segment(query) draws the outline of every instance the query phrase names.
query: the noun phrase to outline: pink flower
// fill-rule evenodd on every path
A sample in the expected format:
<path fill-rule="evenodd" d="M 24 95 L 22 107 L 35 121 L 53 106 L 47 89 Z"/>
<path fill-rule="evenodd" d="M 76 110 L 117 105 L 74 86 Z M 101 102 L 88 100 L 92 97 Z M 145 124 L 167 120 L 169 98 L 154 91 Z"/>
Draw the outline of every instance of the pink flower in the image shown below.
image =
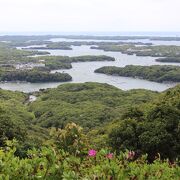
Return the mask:
<path fill-rule="evenodd" d="M 109 153 L 109 155 L 108 153 L 106 157 L 109 159 L 112 159 L 113 157 L 113 153 Z"/>
<path fill-rule="evenodd" d="M 134 158 L 135 154 L 135 152 L 133 151 L 129 151 L 127 157 L 127 159 L 132 160 Z"/>
<path fill-rule="evenodd" d="M 97 152 L 96 150 L 92 149 L 90 151 L 89 149 L 88 155 L 92 157 L 96 156 Z"/>

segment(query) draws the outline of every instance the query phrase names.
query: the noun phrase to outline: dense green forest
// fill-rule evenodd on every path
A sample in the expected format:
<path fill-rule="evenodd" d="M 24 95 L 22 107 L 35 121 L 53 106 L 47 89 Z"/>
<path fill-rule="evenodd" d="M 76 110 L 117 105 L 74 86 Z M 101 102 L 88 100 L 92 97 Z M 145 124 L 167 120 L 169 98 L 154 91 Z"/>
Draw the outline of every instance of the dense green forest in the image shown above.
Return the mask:
<path fill-rule="evenodd" d="M 179 127 L 180 121 L 180 85 L 161 93 L 154 92 L 146 90 L 137 90 L 123 91 L 107 84 L 91 83 L 85 83 L 81 84 L 67 84 L 61 85 L 57 88 L 42 91 L 37 93 L 38 99 L 31 104 L 28 100 L 28 95 L 23 93 L 0 90 L 0 100 L 1 104 L 0 113 L 1 125 L 0 142 L 1 146 L 0 155 L 0 177 L 14 179 L 22 177 L 46 179 L 70 178 L 81 179 L 85 178 L 90 179 L 94 176 L 104 179 L 111 177 L 115 179 L 122 178 L 128 179 L 135 178 L 150 178 L 154 177 L 154 173 L 158 175 L 156 179 L 165 178 L 176 179 L 180 178 L 178 162 L 174 160 L 180 156 L 180 131 Z M 162 161 L 168 157 L 170 161 Z M 18 142 L 13 140 L 15 137 Z M 78 125 L 82 126 L 84 130 L 80 127 Z M 150 164 L 145 161 L 148 160 Z M 76 124 L 70 122 L 75 122 Z"/>
<path fill-rule="evenodd" d="M 131 105 L 140 104 L 148 101 L 152 99 L 157 94 L 151 91 L 143 90 L 139 90 L 123 91 L 116 88 L 112 86 L 106 84 L 88 83 L 82 84 L 69 84 L 60 86 L 54 89 L 46 90 L 42 94 L 38 99 L 38 100 L 30 105 L 30 110 L 34 113 L 37 119 L 36 123 L 43 127 L 49 127 L 53 126 L 58 127 L 62 127 L 68 122 L 72 121 L 79 124 L 86 129 L 90 129 L 101 125 L 119 117 L 125 109 Z"/>
<path fill-rule="evenodd" d="M 65 73 L 52 73 L 40 71 L 34 70 L 29 70 L 17 71 L 18 70 L 14 71 L 0 73 L 0 81 L 21 81 L 34 83 L 41 82 L 60 82 L 71 81 L 72 79 L 72 78 L 69 74 Z"/>
<path fill-rule="evenodd" d="M 178 66 L 168 66 L 166 65 L 162 66 L 158 65 L 146 66 L 140 66 L 128 65 L 124 67 L 106 66 L 95 70 L 96 73 L 103 73 L 109 75 L 115 75 L 129 77 L 140 78 L 152 81 L 159 82 L 180 82 L 180 67 Z"/>
<path fill-rule="evenodd" d="M 27 150 L 30 148 L 36 147 L 37 146 L 45 140 L 48 135 L 48 131 L 45 129 L 41 128 L 38 126 L 33 125 L 33 123 L 35 119 L 34 113 L 29 112 L 28 107 L 29 100 L 28 94 L 23 93 L 19 92 L 14 92 L 0 89 L 0 146 L 4 148 L 6 140 L 12 140 L 15 138 L 18 142 L 18 147 L 17 145 L 16 150 L 15 154 L 22 157 L 27 156 Z"/>
<path fill-rule="evenodd" d="M 127 108 L 119 118 L 113 122 L 105 125 L 103 128 L 99 128 L 94 131 L 90 132 L 90 136 L 97 137 L 94 143 L 97 144 L 97 142 L 107 142 L 109 145 L 111 147 L 118 152 L 126 148 L 134 150 L 139 150 L 139 153 L 147 153 L 149 161 L 153 160 L 153 157 L 159 152 L 161 155 L 161 157 L 168 157 L 173 159 L 174 156 L 179 157 L 180 145 L 180 133 L 179 129 L 180 117 L 180 109 L 179 105 L 180 101 L 180 86 L 176 86 L 175 88 L 165 91 L 157 96 L 151 101 L 147 103 L 134 106 Z"/>

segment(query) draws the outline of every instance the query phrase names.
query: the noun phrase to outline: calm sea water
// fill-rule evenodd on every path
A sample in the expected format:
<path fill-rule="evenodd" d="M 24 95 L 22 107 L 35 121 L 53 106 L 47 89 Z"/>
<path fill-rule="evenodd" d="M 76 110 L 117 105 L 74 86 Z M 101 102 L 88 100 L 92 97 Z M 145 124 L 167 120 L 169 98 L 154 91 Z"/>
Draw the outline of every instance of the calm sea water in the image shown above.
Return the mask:
<path fill-rule="evenodd" d="M 53 55 L 73 56 L 90 55 L 106 55 L 114 57 L 117 60 L 113 62 L 88 62 L 72 63 L 73 68 L 68 70 L 58 70 L 58 72 L 64 72 L 68 73 L 73 77 L 73 81 L 70 83 L 93 82 L 107 83 L 124 90 L 135 89 L 147 89 L 157 91 L 162 91 L 167 89 L 176 85 L 175 83 L 159 83 L 138 79 L 125 77 L 111 76 L 100 74 L 94 73 L 94 70 L 103 66 L 116 66 L 123 67 L 127 65 L 140 65 L 147 66 L 161 64 L 161 65 L 170 64 L 170 63 L 162 63 L 156 62 L 154 57 L 138 57 L 134 55 L 129 55 L 123 54 L 119 52 L 105 52 L 101 50 L 90 49 L 90 46 L 72 46 L 73 50 L 47 50 Z M 30 92 L 37 91 L 40 89 L 57 87 L 59 85 L 64 83 L 12 83 L 0 83 L 0 87 L 4 89 L 14 90 L 26 92 Z M 163 41 L 168 45 L 176 42 L 169 41 Z M 176 63 L 172 63 L 170 65 L 180 65 L 180 64 Z M 52 41 L 58 41 L 56 39 Z M 57 71 L 52 71 L 53 73 Z M 161 43 L 163 42 L 158 42 Z M 179 44 L 174 44 L 177 45 Z"/>

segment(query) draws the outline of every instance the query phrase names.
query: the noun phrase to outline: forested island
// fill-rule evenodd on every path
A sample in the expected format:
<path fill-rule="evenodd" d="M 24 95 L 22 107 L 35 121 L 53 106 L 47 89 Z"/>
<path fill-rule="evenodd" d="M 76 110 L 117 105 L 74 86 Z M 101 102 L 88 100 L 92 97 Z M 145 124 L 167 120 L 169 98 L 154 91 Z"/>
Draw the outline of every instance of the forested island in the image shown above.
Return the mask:
<path fill-rule="evenodd" d="M 167 65 L 162 66 L 158 65 L 146 66 L 141 66 L 127 65 L 126 67 L 122 67 L 108 66 L 103 67 L 95 70 L 96 73 L 103 73 L 109 75 L 115 75 L 127 77 L 139 78 L 157 82 L 180 82 L 180 67 L 178 66 L 165 66 Z"/>
<path fill-rule="evenodd" d="M 35 49 L 40 50 L 38 49 L 43 50 L 47 50 L 45 49 L 49 50 L 47 49 L 54 50 L 71 50 L 73 49 L 69 46 L 63 44 L 51 43 L 53 42 L 49 43 L 48 41 L 48 43 L 44 48 L 43 46 L 41 47 L 36 46 L 38 47 L 29 47 L 25 48 L 27 47 L 21 49 L 34 49 L 37 50 Z M 24 45 L 28 45 L 26 44 L 21 44 Z"/>
<path fill-rule="evenodd" d="M 47 90 L 37 93 L 37 101 L 27 104 L 28 94 L 3 90 L 0 90 L 0 98 L 1 102 L 0 107 L 0 139 L 1 151 L 0 155 L 1 165 L 1 177 L 5 177 L 9 176 L 13 179 L 21 177 L 47 179 L 69 178 L 69 179 L 85 177 L 92 179 L 96 170 L 96 177 L 102 177 L 106 179 L 110 176 L 116 179 L 122 177 L 126 179 L 130 179 L 134 177 L 134 172 L 137 173 L 136 177 L 143 177 L 154 178 L 154 173 L 157 173 L 156 177 L 161 179 L 178 179 L 180 170 L 176 158 L 180 157 L 179 136 L 179 131 L 180 109 L 179 105 L 180 93 L 180 86 L 177 86 L 164 92 L 160 93 L 144 90 L 139 90 L 123 91 L 107 84 L 91 83 L 84 83 L 80 84 L 68 84 L 62 85 L 57 88 Z M 170 160 L 162 161 L 167 158 Z M 143 155 L 147 153 L 147 157 Z M 77 166 L 78 170 L 74 170 Z M 114 175 L 113 171 L 117 172 Z M 84 130 L 79 126 L 80 124 Z"/>
<path fill-rule="evenodd" d="M 180 55 L 180 46 L 167 46 L 163 45 L 155 46 L 136 46 L 131 44 L 119 45 L 110 45 L 106 44 L 108 45 L 93 46 L 90 48 L 95 49 L 100 49 L 106 51 L 120 52 L 126 54 L 131 55 L 135 54 L 137 56 L 143 56 L 160 57 L 179 57 Z"/>
<path fill-rule="evenodd" d="M 180 63 L 180 57 L 170 57 L 166 58 L 160 58 L 156 59 L 157 62 L 161 62 L 172 63 Z"/>
<path fill-rule="evenodd" d="M 4 72 L 0 72 L 0 81 L 4 82 L 13 81 L 29 82 L 33 83 L 42 82 L 40 83 L 47 82 L 62 82 L 71 81 L 72 79 L 72 78 L 69 74 L 65 73 L 54 73 L 54 74 L 47 72 L 40 71 L 34 70 L 26 70 L 20 71 L 16 70 L 14 71 Z"/>

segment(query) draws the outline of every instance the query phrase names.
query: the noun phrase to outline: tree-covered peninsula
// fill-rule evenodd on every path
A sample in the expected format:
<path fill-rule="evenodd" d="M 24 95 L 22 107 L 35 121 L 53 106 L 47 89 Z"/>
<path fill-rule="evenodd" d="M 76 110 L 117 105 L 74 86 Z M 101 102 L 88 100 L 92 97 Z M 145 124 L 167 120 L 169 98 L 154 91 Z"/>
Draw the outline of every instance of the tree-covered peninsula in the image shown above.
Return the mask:
<path fill-rule="evenodd" d="M 180 67 L 178 66 L 168 66 L 166 65 L 162 66 L 158 65 L 146 66 L 140 66 L 128 65 L 124 67 L 106 66 L 95 70 L 95 73 L 101 73 L 109 75 L 113 75 L 120 76 L 137 78 L 144 79 L 157 82 L 180 82 Z"/>
<path fill-rule="evenodd" d="M 29 70 L 13 70 L 15 71 L 1 72 L 0 73 L 0 81 L 4 82 L 8 82 L 10 81 L 15 82 L 13 81 L 28 82 L 34 83 L 41 82 L 62 82 L 71 81 L 72 79 L 72 78 L 69 74 L 65 73 L 50 73 L 45 71 Z"/>

